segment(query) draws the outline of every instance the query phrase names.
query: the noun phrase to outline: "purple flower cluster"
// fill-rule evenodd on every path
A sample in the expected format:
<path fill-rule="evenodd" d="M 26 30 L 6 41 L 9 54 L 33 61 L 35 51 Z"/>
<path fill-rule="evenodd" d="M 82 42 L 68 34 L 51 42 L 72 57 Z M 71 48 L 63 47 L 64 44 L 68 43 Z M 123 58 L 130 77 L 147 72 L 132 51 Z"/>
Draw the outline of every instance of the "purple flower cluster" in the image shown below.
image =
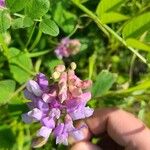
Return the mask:
<path fill-rule="evenodd" d="M 5 0 L 0 0 L 0 8 L 3 7 L 5 7 Z"/>
<path fill-rule="evenodd" d="M 26 83 L 26 88 L 24 94 L 27 99 L 32 100 L 28 104 L 30 111 L 22 116 L 23 121 L 27 123 L 35 122 L 39 121 L 41 123 L 41 127 L 37 133 L 37 137 L 42 138 L 44 144 L 46 143 L 50 135 L 53 134 L 56 139 L 56 144 L 61 144 L 68 145 L 68 137 L 71 136 L 76 140 L 82 140 L 83 136 L 81 130 L 84 127 L 76 128 L 74 127 L 73 122 L 75 120 L 82 119 L 91 116 L 93 113 L 93 109 L 86 107 L 86 103 L 91 99 L 91 93 L 86 90 L 91 86 L 92 82 L 89 80 L 85 80 L 83 81 L 76 76 L 75 73 L 76 64 L 71 62 L 70 68 L 66 69 L 64 65 L 59 65 L 54 68 L 54 72 L 51 77 L 49 82 L 44 74 L 40 73 L 37 75 L 35 80 L 29 80 L 27 84 Z M 33 143 L 33 147 L 37 147 L 37 142 Z"/>
<path fill-rule="evenodd" d="M 80 49 L 81 45 L 80 41 L 78 39 L 74 39 L 72 40 L 68 38 L 63 38 L 56 49 L 55 48 L 55 53 L 58 58 L 61 59 L 64 57 L 69 57 L 70 55 L 74 55 L 78 53 Z"/>

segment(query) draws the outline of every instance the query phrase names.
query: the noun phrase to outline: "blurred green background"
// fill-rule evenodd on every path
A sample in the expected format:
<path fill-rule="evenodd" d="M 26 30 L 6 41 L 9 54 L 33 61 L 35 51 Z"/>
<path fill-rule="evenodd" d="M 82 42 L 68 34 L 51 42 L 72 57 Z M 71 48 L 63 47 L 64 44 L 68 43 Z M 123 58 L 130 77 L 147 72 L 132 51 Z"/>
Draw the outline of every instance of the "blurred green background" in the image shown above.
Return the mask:
<path fill-rule="evenodd" d="M 149 126 L 150 126 L 150 50 L 150 0 L 61 0 L 6 0 L 6 4 L 5 8 L 0 8 L 0 150 L 25 150 L 32 149 L 31 144 L 32 138 L 36 135 L 36 131 L 40 125 L 36 124 L 29 125 L 22 122 L 21 118 L 21 114 L 28 111 L 26 104 L 26 100 L 23 95 L 23 90 L 27 81 L 35 76 L 37 72 L 44 72 L 49 78 L 55 65 L 63 63 L 67 65 L 73 61 L 77 63 L 77 75 L 82 79 L 91 79 L 93 83 L 92 91 L 93 97 L 89 104 L 92 108 L 113 107 L 119 107 L 135 114 Z M 82 45 L 79 53 L 73 56 L 60 60 L 55 56 L 54 51 L 60 41 L 65 37 L 70 37 L 70 39 L 79 39 Z M 67 147 L 55 144 L 55 140 L 51 137 L 46 145 L 40 149 L 48 150 L 63 149 Z"/>

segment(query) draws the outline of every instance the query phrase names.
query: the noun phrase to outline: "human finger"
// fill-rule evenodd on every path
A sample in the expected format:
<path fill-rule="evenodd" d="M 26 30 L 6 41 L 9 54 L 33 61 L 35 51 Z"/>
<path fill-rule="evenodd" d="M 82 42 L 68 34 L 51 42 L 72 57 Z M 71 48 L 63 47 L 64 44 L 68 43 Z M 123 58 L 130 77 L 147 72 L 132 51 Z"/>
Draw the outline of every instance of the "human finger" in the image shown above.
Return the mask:
<path fill-rule="evenodd" d="M 88 126 L 89 129 L 87 129 L 95 135 L 97 135 L 104 132 L 107 132 L 110 137 L 116 142 L 121 145 L 130 149 L 134 150 L 134 148 L 138 146 L 139 148 L 144 149 L 142 150 L 149 149 L 150 145 L 150 131 L 143 123 L 143 122 L 138 119 L 133 115 L 122 110 L 118 109 L 97 109 L 99 110 L 95 110 L 94 115 L 89 118 L 86 119 L 85 122 Z"/>
<path fill-rule="evenodd" d="M 82 142 L 78 142 L 78 143 L 72 146 L 70 150 L 103 150 L 99 147 L 98 146 L 86 141 L 87 142 L 83 141 Z"/>

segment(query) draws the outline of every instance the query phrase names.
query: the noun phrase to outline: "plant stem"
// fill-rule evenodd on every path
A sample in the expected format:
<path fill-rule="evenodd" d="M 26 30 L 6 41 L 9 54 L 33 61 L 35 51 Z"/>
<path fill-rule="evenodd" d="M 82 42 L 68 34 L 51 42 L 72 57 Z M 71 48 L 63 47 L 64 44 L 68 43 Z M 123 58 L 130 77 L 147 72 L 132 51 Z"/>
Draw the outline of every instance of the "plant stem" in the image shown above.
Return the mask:
<path fill-rule="evenodd" d="M 78 2 L 77 2 L 73 0 L 71 1 L 83 11 L 92 19 L 93 19 L 100 29 L 108 36 L 109 36 L 109 34 L 105 28 L 103 26 L 101 22 L 97 17 L 97 16 L 93 14 L 94 13 L 89 10 L 84 6 Z"/>
<path fill-rule="evenodd" d="M 45 50 L 38 52 L 28 53 L 28 57 L 32 58 L 33 57 L 38 57 L 46 54 L 51 52 L 53 50 Z"/>
<path fill-rule="evenodd" d="M 39 72 L 42 61 L 42 58 L 40 58 L 36 61 L 35 66 L 35 70 L 37 74 Z"/>
<path fill-rule="evenodd" d="M 26 83 L 22 85 L 9 97 L 9 101 L 10 100 L 18 94 L 25 88 L 26 84 Z"/>
<path fill-rule="evenodd" d="M 29 49 L 29 50 L 33 50 L 36 46 L 40 40 L 40 39 L 42 35 L 42 31 L 39 29 L 38 33 L 35 40 Z"/>
<path fill-rule="evenodd" d="M 129 81 L 130 85 L 133 79 L 133 74 L 134 64 L 136 59 L 136 55 L 134 53 L 131 59 L 130 67 L 129 72 Z"/>
<path fill-rule="evenodd" d="M 30 34 L 29 38 L 25 46 L 26 49 L 29 45 L 31 41 L 31 39 L 33 35 L 36 25 L 36 23 L 34 23 L 33 27 Z"/>
<path fill-rule="evenodd" d="M 15 13 L 12 15 L 22 18 L 26 17 L 25 16 L 17 13 Z"/>
<path fill-rule="evenodd" d="M 107 29 L 107 31 L 108 31 L 117 39 L 126 47 L 131 51 L 145 63 L 147 63 L 146 59 L 140 54 L 139 55 L 138 51 L 131 47 L 127 45 L 126 41 L 122 38 L 114 31 L 108 26 L 106 25 L 104 25 L 105 29 Z"/>
<path fill-rule="evenodd" d="M 76 32 L 79 27 L 78 23 L 73 30 L 67 37 L 69 38 Z"/>
<path fill-rule="evenodd" d="M 137 52 L 139 51 L 137 51 L 131 47 L 127 45 L 126 41 L 121 37 L 113 30 L 108 26 L 106 24 L 102 24 L 102 23 L 98 17 L 92 12 L 89 10 L 84 6 L 78 2 L 74 0 L 72 0 L 73 3 L 83 11 L 94 21 L 95 21 L 95 22 L 102 31 L 108 36 L 108 33 L 112 34 L 116 39 L 117 39 L 126 47 L 131 51 L 145 63 L 147 63 L 146 59 L 140 54 Z"/>

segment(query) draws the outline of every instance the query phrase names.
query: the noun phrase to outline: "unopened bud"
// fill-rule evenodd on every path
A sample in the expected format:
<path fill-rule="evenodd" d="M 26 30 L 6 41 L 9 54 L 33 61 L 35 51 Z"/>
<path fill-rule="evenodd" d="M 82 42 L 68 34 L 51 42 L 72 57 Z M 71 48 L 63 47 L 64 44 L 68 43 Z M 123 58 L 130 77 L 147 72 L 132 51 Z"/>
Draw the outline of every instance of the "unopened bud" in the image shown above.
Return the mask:
<path fill-rule="evenodd" d="M 75 62 L 72 62 L 70 65 L 72 70 L 75 70 L 77 66 Z"/>
<path fill-rule="evenodd" d="M 57 79 L 60 77 L 60 72 L 55 71 L 52 75 L 52 78 Z"/>
<path fill-rule="evenodd" d="M 48 140 L 43 137 L 37 137 L 33 139 L 32 143 L 32 147 L 35 148 L 39 148 L 46 144 L 47 141 Z"/>
<path fill-rule="evenodd" d="M 64 65 L 60 65 L 56 66 L 54 70 L 57 72 L 61 72 L 60 73 L 64 72 L 66 68 L 65 67 Z"/>

